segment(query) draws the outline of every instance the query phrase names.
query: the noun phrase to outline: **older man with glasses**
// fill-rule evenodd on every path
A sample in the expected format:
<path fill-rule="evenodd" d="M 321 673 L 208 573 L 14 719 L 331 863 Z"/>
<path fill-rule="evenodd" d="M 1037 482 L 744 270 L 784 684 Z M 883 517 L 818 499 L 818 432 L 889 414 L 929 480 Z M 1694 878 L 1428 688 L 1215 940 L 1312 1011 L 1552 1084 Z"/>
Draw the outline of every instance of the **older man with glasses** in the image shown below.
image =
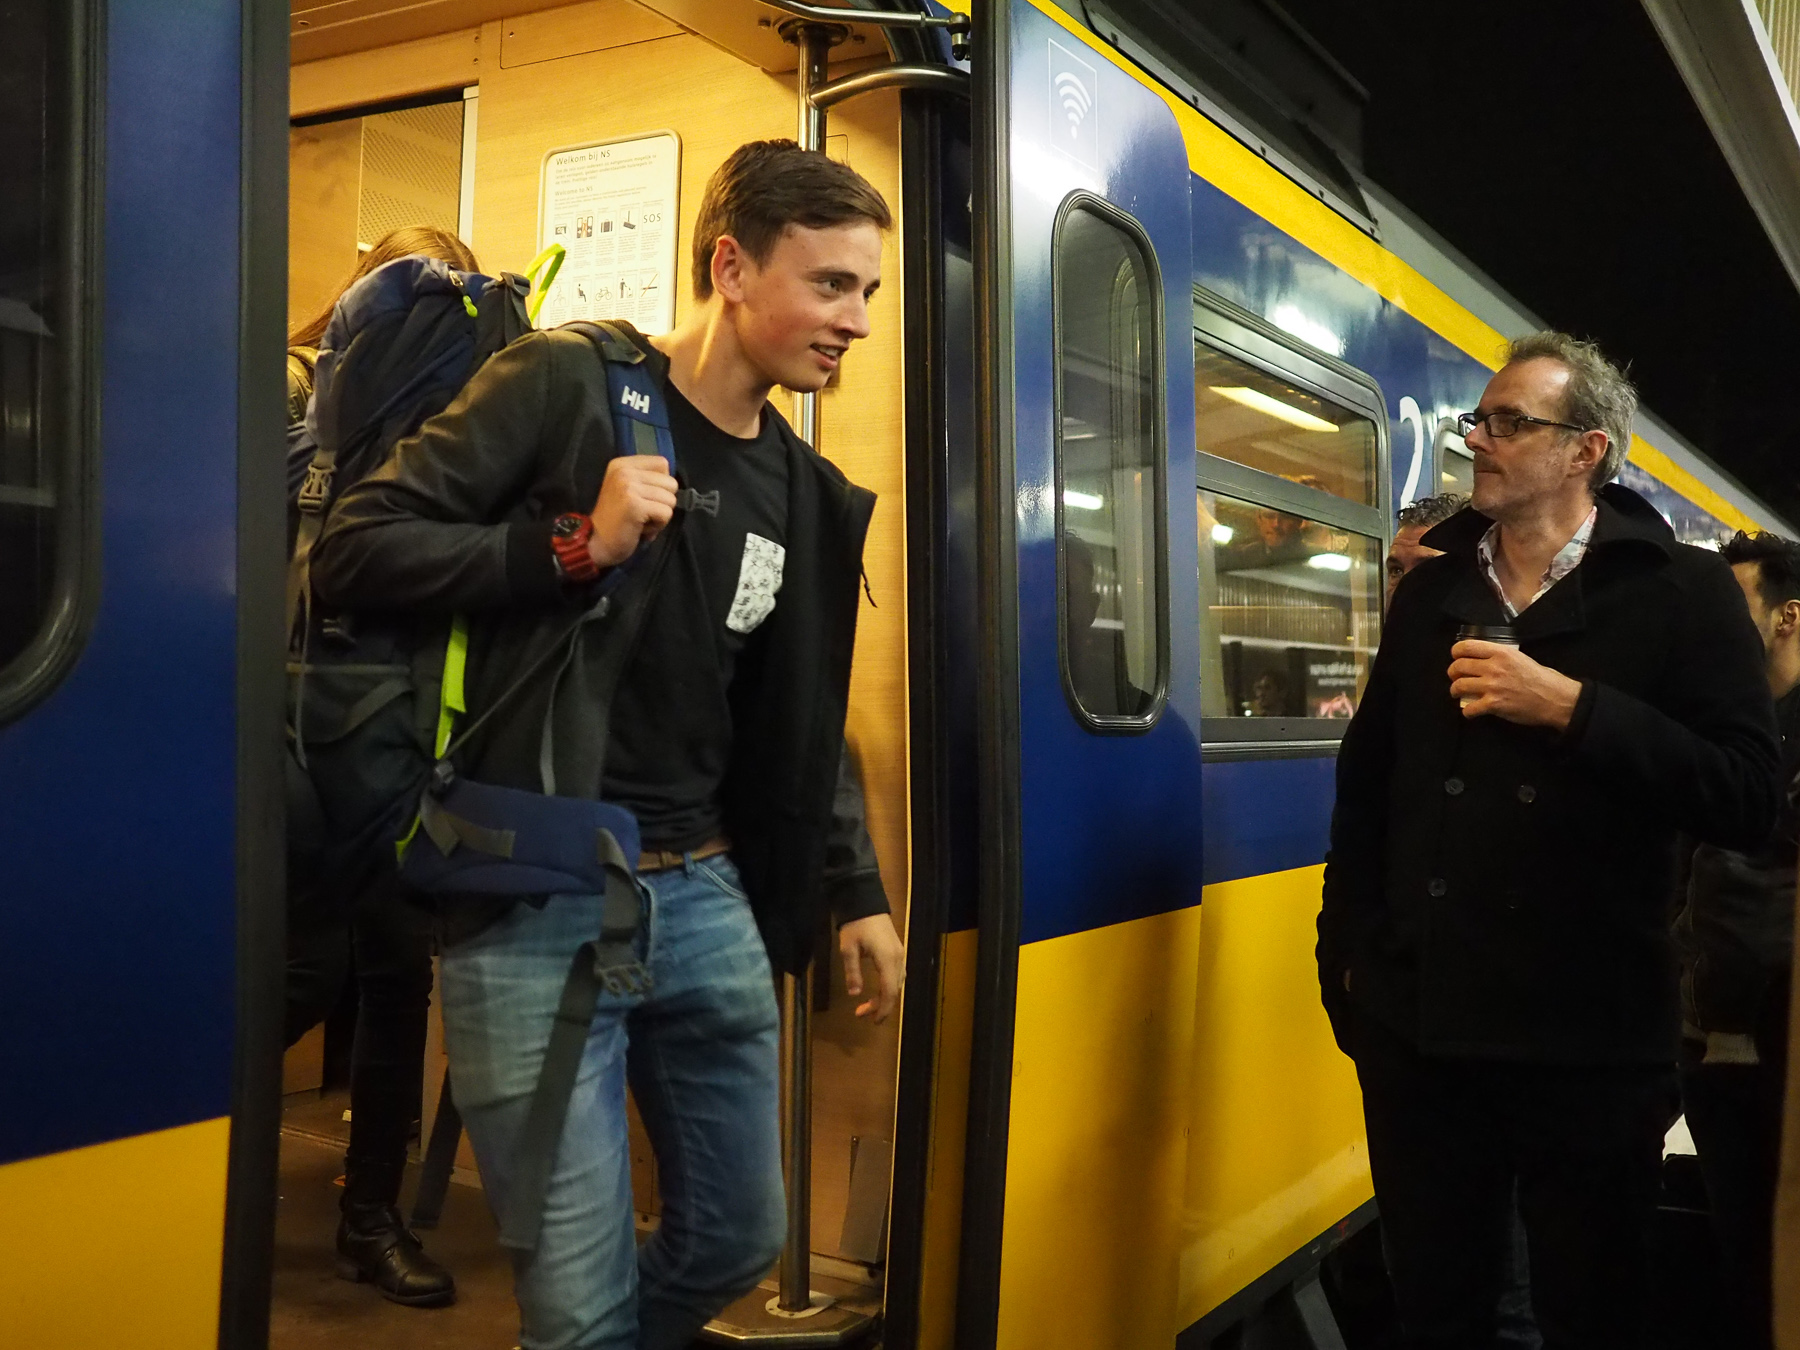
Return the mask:
<path fill-rule="evenodd" d="M 1736 849 L 1765 840 L 1778 809 L 1778 743 L 1759 641 L 1730 568 L 1715 554 L 1682 545 L 1645 499 L 1617 483 L 1637 399 L 1628 381 L 1592 344 L 1548 332 L 1518 340 L 1461 428 L 1474 457 L 1473 503 L 1420 541 L 1438 551 L 1400 579 L 1364 699 L 1343 741 L 1317 948 L 1323 997 L 1340 1045 L 1357 1063 L 1384 1237 L 1407 1347 L 1491 1346 L 1514 1191 L 1529 1239 L 1532 1302 L 1548 1348 L 1646 1345 L 1650 1235 L 1658 1188 L 1661 1138 L 1672 1113 L 1679 1002 L 1668 915 L 1677 832 Z"/>

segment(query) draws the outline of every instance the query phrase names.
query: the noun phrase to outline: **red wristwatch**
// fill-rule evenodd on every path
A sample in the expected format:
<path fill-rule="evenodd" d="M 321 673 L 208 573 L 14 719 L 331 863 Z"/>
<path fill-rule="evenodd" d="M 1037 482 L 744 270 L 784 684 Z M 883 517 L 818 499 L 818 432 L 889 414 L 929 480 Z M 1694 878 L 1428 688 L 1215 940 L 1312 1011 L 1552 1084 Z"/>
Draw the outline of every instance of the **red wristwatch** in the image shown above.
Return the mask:
<path fill-rule="evenodd" d="M 588 547 L 593 528 L 591 518 L 584 515 L 569 513 L 556 517 L 552 524 L 551 543 L 557 567 L 565 581 L 586 582 L 595 578 L 601 570 L 590 554 Z"/>

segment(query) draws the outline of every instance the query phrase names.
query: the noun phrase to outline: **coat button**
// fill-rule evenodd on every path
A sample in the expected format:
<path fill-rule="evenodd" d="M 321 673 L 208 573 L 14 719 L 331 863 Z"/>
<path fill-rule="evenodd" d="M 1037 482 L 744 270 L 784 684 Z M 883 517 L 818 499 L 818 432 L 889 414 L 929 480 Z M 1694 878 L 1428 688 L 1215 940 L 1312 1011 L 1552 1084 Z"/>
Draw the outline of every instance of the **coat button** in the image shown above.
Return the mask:
<path fill-rule="evenodd" d="M 1447 882 L 1441 878 L 1432 878 L 1428 884 L 1428 893 L 1433 897 L 1441 898 L 1447 894 Z"/>
<path fill-rule="evenodd" d="M 1459 795 L 1464 791 L 1465 785 L 1462 779 L 1455 777 L 1451 777 L 1444 782 L 1444 789 L 1447 794 L 1453 796 Z"/>
<path fill-rule="evenodd" d="M 1535 801 L 1537 794 L 1535 787 L 1525 783 L 1519 787 L 1517 793 L 1518 800 L 1522 803 L 1529 804 Z"/>

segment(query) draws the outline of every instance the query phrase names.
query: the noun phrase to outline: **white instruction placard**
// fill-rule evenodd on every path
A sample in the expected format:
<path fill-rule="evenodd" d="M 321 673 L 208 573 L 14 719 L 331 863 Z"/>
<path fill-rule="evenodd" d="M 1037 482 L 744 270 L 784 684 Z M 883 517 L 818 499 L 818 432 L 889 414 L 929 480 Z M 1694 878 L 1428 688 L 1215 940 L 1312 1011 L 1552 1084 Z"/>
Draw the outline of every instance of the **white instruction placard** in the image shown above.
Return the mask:
<path fill-rule="evenodd" d="M 646 135 L 562 148 L 546 153 L 540 174 L 539 248 L 561 243 L 568 253 L 538 316 L 538 327 L 546 328 L 575 319 L 624 319 L 646 334 L 661 334 L 673 327 L 681 142 L 672 131 Z"/>

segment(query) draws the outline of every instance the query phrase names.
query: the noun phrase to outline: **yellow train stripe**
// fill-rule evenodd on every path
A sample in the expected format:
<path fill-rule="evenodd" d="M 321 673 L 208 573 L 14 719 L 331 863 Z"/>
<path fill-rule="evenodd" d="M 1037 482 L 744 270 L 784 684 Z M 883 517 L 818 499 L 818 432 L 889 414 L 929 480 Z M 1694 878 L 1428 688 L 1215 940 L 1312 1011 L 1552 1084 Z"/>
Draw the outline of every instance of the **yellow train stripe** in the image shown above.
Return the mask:
<path fill-rule="evenodd" d="M 216 1345 L 230 1120 L 221 1118 L 0 1166 L 0 1343 L 12 1350 L 205 1350 Z"/>
<path fill-rule="evenodd" d="M 1754 532 L 1764 528 L 1758 521 L 1747 515 L 1706 484 L 1640 437 L 1633 435 L 1628 458 L 1631 462 L 1732 529 Z"/>
<path fill-rule="evenodd" d="M 1186 1327 L 1364 1203 L 1372 1196 L 1358 1082 L 1352 1062 L 1337 1050 L 1320 1002 L 1313 950 L 1324 868 L 1315 866 L 1209 885 L 1203 892 L 1192 1080 L 1177 1329 Z"/>
<path fill-rule="evenodd" d="M 1497 369 L 1508 340 L 1396 255 L 1147 74 L 1136 77 L 1171 109 L 1182 132 L 1193 172 L 1375 292 L 1489 369 Z M 1731 528 L 1755 530 L 1758 524 L 1665 454 L 1635 436 L 1628 456 L 1633 463 Z M 1041 0 L 1030 0 L 1032 5 L 1098 55 L 1119 66 L 1124 60 L 1075 19 Z"/>
<path fill-rule="evenodd" d="M 1194 907 L 1028 944 L 1020 949 L 1000 1284 L 998 1350 L 1080 1347 L 1084 1350 L 1131 1350 L 1171 1344 L 1175 1330 L 1177 1255 L 1188 1141 L 1189 1081 L 1202 910 Z"/>

